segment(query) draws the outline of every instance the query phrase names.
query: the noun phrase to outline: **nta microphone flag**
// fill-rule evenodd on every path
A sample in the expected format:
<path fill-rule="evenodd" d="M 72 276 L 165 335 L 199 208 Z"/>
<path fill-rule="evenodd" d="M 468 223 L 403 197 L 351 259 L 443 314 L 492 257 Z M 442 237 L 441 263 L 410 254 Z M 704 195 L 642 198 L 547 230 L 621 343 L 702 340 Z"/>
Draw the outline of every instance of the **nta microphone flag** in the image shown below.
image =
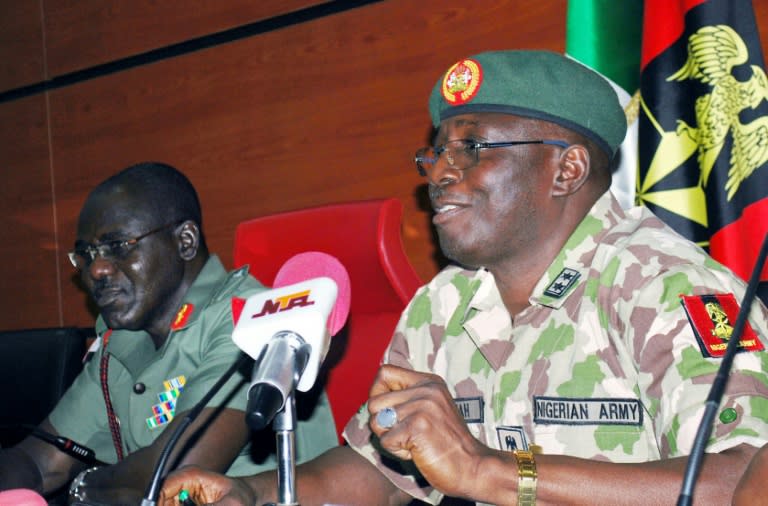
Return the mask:
<path fill-rule="evenodd" d="M 709 250 L 710 254 L 745 280 L 749 279 L 759 249 L 768 230 L 768 83 L 752 3 L 747 0 L 645 0 L 640 82 L 641 108 L 639 119 L 639 160 L 636 201 L 646 206 L 680 233 Z M 768 267 L 764 267 L 761 276 L 761 298 L 768 301 Z"/>

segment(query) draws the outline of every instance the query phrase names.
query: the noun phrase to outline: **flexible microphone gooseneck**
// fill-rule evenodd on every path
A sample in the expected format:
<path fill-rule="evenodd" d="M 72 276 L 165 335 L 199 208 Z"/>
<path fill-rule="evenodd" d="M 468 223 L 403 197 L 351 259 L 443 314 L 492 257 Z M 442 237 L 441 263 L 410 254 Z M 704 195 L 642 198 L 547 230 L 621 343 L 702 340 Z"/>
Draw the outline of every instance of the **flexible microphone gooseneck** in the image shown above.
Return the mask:
<path fill-rule="evenodd" d="M 705 406 L 705 411 L 698 429 L 687 464 L 680 494 L 678 498 L 677 506 L 691 506 L 693 497 L 693 491 L 703 458 L 705 447 L 711 433 L 714 419 L 725 389 L 730 371 L 747 319 L 750 307 L 755 297 L 761 274 L 768 252 L 768 234 L 766 234 L 744 296 L 731 337 L 728 343 L 719 368 L 709 393 Z"/>
<path fill-rule="evenodd" d="M 283 286 L 315 276 L 329 276 L 332 282 L 339 285 L 340 297 L 330 314 L 327 322 L 322 322 L 323 326 L 327 325 L 331 335 L 336 334 L 346 321 L 349 310 L 350 298 L 350 281 L 347 273 L 339 261 L 330 255 L 317 252 L 308 252 L 294 256 L 283 265 L 275 277 L 274 286 Z M 162 475 L 172 450 L 186 428 L 190 425 L 229 378 L 248 361 L 254 359 L 249 353 L 259 356 L 250 346 L 246 346 L 245 352 L 224 374 L 204 397 L 185 415 L 164 447 L 153 471 L 152 478 L 140 506 L 155 506 L 160 492 Z M 315 346 L 311 351 L 306 347 L 302 347 L 297 354 L 302 372 L 309 363 L 313 366 L 312 375 L 304 383 L 310 388 L 315 380 L 318 366 L 327 350 L 320 350 L 321 346 Z M 236 317 L 236 330 L 242 322 L 239 313 Z M 242 349 L 241 344 L 233 336 L 233 340 Z M 263 294 L 258 294 L 248 299 L 258 298 Z M 275 289 L 264 292 L 272 295 Z"/>
<path fill-rule="evenodd" d="M 211 399 L 238 369 L 239 369 L 252 359 L 246 354 L 241 354 L 238 360 L 232 365 L 212 387 L 206 394 L 183 418 L 165 445 L 153 471 L 152 478 L 145 492 L 145 498 L 141 501 L 141 506 L 155 506 L 160 492 L 161 477 L 171 453 L 176 443 L 186 428 L 193 422 L 206 406 Z"/>

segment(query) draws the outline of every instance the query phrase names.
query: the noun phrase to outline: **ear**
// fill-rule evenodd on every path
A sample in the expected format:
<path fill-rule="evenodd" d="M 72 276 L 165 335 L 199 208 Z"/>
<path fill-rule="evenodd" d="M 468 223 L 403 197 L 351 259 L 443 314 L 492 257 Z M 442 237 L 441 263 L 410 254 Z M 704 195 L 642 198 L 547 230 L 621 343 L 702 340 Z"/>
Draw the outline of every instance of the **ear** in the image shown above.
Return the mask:
<path fill-rule="evenodd" d="M 180 256 L 183 260 L 188 261 L 194 259 L 198 250 L 200 242 L 200 231 L 198 225 L 193 221 L 187 220 L 177 228 L 177 234 L 179 253 Z"/>
<path fill-rule="evenodd" d="M 590 158 L 589 153 L 586 147 L 578 144 L 573 144 L 564 150 L 561 154 L 558 169 L 555 174 L 552 189 L 552 195 L 557 197 L 562 196 L 566 196 L 574 193 L 582 186 L 589 176 L 590 170 Z"/>

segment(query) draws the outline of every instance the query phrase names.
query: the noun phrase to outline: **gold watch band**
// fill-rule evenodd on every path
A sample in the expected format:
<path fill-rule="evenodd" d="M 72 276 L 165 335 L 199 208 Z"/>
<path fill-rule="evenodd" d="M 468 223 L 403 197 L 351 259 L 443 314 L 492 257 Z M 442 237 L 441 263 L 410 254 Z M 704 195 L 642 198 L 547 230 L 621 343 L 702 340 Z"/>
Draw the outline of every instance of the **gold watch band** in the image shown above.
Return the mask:
<path fill-rule="evenodd" d="M 514 450 L 514 454 L 517 461 L 519 478 L 518 483 L 518 506 L 535 506 L 536 500 L 536 494 L 537 472 L 533 451 Z"/>

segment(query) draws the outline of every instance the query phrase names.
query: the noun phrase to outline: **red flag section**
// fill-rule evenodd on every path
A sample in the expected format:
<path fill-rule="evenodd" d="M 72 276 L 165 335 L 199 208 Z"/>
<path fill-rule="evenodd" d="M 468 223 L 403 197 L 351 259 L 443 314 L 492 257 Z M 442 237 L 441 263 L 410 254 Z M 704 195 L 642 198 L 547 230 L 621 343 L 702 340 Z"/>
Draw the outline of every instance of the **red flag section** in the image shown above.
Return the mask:
<path fill-rule="evenodd" d="M 706 0 L 646 0 L 644 4 L 643 29 L 644 34 L 641 57 L 641 70 L 645 68 L 649 61 L 657 57 L 670 46 L 682 35 L 685 28 L 684 19 L 684 14 L 693 7 L 704 2 Z"/>
<path fill-rule="evenodd" d="M 636 199 L 685 236 L 709 250 L 710 254 L 746 280 L 754 267 L 759 249 L 768 230 L 768 83 L 752 5 L 749 0 L 645 0 L 641 68 L 641 114 L 639 120 L 639 163 Z M 768 301 L 768 266 L 762 269 L 760 296 Z"/>

